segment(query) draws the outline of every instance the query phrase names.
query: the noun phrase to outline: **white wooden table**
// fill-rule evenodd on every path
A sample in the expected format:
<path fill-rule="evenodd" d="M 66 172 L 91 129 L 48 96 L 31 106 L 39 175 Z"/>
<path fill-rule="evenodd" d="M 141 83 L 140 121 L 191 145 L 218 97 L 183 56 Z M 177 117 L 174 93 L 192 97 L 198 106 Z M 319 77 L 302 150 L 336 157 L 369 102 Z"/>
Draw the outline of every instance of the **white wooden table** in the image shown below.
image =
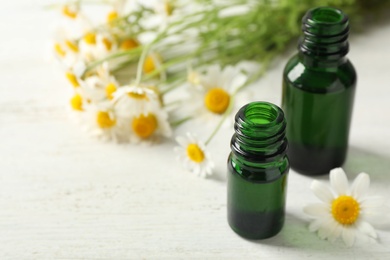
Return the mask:
<path fill-rule="evenodd" d="M 379 231 L 380 243 L 364 247 L 345 248 L 342 243 L 332 245 L 307 230 L 307 218 L 302 211 L 302 206 L 317 200 L 308 188 L 312 179 L 291 171 L 289 178 L 286 224 L 280 234 L 273 238 L 256 242 L 242 239 L 229 228 L 226 219 L 226 161 L 232 129 L 223 129 L 210 146 L 216 165 L 216 177 L 205 180 L 186 172 L 175 160 L 174 141 L 151 147 L 103 143 L 88 136 L 68 120 L 66 107 L 68 100 L 68 86 L 61 70 L 44 59 L 47 54 L 48 26 L 55 18 L 54 14 L 43 10 L 36 2 L 27 0 L 18 2 L 9 1 L 1 4 L 0 15 L 0 80 L 0 259 L 154 259 L 158 258 L 235 259 L 390 259 L 390 226 L 385 226 Z M 372 181 L 371 193 L 390 197 L 390 23 L 376 26 L 364 34 L 351 37 L 350 58 L 358 71 L 359 81 L 352 126 L 349 155 L 345 168 L 351 179 L 363 170 L 370 173 Z M 282 68 L 289 54 L 279 60 L 265 78 L 251 87 L 256 99 L 280 104 Z M 188 129 L 182 127 L 174 134 L 184 134 Z"/>

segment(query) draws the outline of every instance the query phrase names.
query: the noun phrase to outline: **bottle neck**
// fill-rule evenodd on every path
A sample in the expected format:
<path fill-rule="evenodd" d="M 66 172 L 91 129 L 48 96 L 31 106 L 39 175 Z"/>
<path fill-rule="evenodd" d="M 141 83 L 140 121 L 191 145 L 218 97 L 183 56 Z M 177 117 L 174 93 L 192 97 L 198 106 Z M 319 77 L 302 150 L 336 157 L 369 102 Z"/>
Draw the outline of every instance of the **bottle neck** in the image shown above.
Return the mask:
<path fill-rule="evenodd" d="M 231 140 L 231 145 L 232 155 L 234 163 L 239 164 L 239 168 L 242 169 L 243 175 L 256 175 L 258 179 L 265 180 L 271 179 L 280 175 L 280 167 L 286 163 L 287 140 L 285 136 L 286 124 L 283 111 L 278 107 L 272 104 L 264 102 L 252 102 L 240 109 L 236 115 L 234 127 L 235 133 Z"/>
<path fill-rule="evenodd" d="M 340 65 L 346 62 L 346 56 L 349 50 L 348 36 L 349 34 L 349 23 L 347 15 L 338 9 L 327 7 L 320 7 L 309 10 L 302 19 L 302 34 L 299 41 L 298 47 L 300 60 L 307 66 L 312 67 L 332 67 Z"/>

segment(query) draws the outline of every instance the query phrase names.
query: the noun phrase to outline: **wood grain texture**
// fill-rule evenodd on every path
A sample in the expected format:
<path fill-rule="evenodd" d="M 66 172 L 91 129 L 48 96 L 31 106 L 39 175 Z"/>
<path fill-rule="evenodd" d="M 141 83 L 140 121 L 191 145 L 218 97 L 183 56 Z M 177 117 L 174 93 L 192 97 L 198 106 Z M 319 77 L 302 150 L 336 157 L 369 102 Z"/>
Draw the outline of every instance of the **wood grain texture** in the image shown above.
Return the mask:
<path fill-rule="evenodd" d="M 86 135 L 68 119 L 66 107 L 69 88 L 61 71 L 57 66 L 45 61 L 48 26 L 56 17 L 31 1 L 21 1 L 17 3 L 8 2 L 0 12 L 1 16 L 6 22 L 1 24 L 0 73 L 1 77 L 0 92 L 0 259 L 253 259 L 390 259 L 390 226 L 385 226 L 379 231 L 380 243 L 347 249 L 340 243 L 332 244 L 321 240 L 307 230 L 307 218 L 302 211 L 303 205 L 317 201 L 308 188 L 312 179 L 291 172 L 289 179 L 286 225 L 277 237 L 257 242 L 242 239 L 229 229 L 226 219 L 226 184 L 225 171 L 229 140 L 232 133 L 231 128 L 224 128 L 210 146 L 217 167 L 215 177 L 205 180 L 189 174 L 176 163 L 173 151 L 174 142 L 169 140 L 160 145 L 151 147 L 102 143 Z M 370 172 L 372 180 L 371 193 L 390 198 L 390 25 L 382 25 L 363 35 L 352 37 L 350 57 L 357 69 L 359 78 L 350 143 L 351 147 L 345 168 L 352 179 L 361 171 Z M 266 77 L 251 87 L 254 99 L 280 103 L 281 75 L 287 56 L 277 61 Z M 182 126 L 175 134 L 183 134 L 189 129 Z"/>

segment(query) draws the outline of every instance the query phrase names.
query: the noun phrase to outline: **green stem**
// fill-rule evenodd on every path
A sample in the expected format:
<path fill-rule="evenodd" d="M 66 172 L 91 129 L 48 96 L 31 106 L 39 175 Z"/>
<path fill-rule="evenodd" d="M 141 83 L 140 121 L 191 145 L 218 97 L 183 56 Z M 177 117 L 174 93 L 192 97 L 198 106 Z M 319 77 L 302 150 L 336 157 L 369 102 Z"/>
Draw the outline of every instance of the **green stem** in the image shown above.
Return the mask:
<path fill-rule="evenodd" d="M 143 48 L 141 45 L 140 47 L 138 47 L 128 51 L 122 51 L 115 53 L 111 54 L 104 58 L 93 62 L 88 65 L 82 75 L 82 77 L 84 77 L 86 73 L 95 68 L 101 64 L 107 61 L 121 57 L 140 53 Z"/>
<path fill-rule="evenodd" d="M 167 107 L 165 108 L 179 104 L 183 101 L 179 100 L 175 100 L 177 101 L 174 101 L 167 103 L 164 104 L 164 107 Z"/>
<path fill-rule="evenodd" d="M 187 116 L 189 117 L 186 117 L 182 119 L 175 121 L 174 121 L 169 124 L 173 127 L 177 127 L 186 122 L 192 119 L 192 116 Z"/>
<path fill-rule="evenodd" d="M 129 60 L 128 60 L 124 62 L 121 63 L 113 69 L 111 71 L 112 74 L 114 74 L 126 67 L 130 65 L 136 61 L 132 59 L 131 59 Z"/>
<path fill-rule="evenodd" d="M 139 85 L 142 79 L 142 73 L 144 64 L 146 57 L 147 54 L 149 50 L 151 45 L 149 44 L 147 45 L 146 45 L 141 55 L 140 59 L 138 63 L 137 71 L 135 83 L 137 85 Z"/>

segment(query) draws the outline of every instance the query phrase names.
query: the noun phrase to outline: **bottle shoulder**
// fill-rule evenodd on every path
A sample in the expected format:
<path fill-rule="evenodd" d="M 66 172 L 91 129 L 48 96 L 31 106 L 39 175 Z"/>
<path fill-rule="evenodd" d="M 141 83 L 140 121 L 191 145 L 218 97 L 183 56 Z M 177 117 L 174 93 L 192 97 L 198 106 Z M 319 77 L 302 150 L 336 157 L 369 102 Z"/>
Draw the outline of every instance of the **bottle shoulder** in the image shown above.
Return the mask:
<path fill-rule="evenodd" d="M 356 86 L 357 76 L 355 69 L 351 62 L 346 58 L 341 64 L 329 67 L 312 67 L 305 65 L 305 64 L 297 53 L 288 61 L 284 69 L 283 76 L 284 85 L 286 83 L 291 86 L 314 92 L 337 92 L 349 88 L 353 88 Z"/>

